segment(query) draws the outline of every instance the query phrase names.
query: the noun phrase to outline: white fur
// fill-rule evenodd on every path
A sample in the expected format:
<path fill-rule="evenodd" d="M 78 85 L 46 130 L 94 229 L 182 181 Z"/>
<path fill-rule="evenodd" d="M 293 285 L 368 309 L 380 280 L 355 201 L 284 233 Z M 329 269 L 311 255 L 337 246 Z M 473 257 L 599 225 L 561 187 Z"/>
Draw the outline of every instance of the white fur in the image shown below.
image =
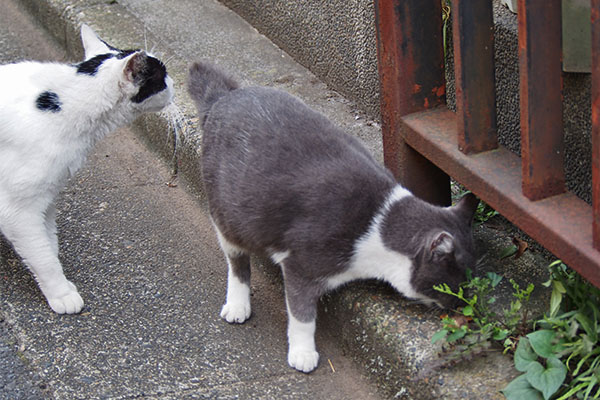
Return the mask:
<path fill-rule="evenodd" d="M 65 183 L 84 163 L 87 153 L 95 143 L 110 132 L 129 123 L 143 112 L 159 110 L 170 102 L 173 94 L 172 82 L 169 77 L 167 89 L 138 105 L 129 100 L 138 90 L 124 71 L 130 56 L 122 59 L 112 58 L 104 62 L 95 76 L 78 74 L 73 66 L 54 63 L 25 62 L 0 66 L 0 170 L 0 230 L 11 243 L 32 272 L 52 309 L 58 313 L 77 313 L 83 308 L 83 302 L 74 285 L 65 278 L 58 256 L 58 246 L 56 234 L 54 199 Z M 82 26 L 82 38 L 87 58 L 100 53 L 111 52 L 89 27 Z M 58 95 L 61 105 L 60 112 L 44 112 L 36 108 L 36 99 L 43 91 L 52 91 Z"/>
<path fill-rule="evenodd" d="M 367 233 L 355 243 L 354 254 L 348 269 L 342 273 L 329 278 L 327 282 L 329 288 L 333 289 L 348 282 L 359 279 L 378 279 L 388 282 L 399 292 L 408 298 L 419 299 L 426 302 L 431 302 L 432 300 L 418 293 L 412 286 L 410 282 L 413 266 L 412 262 L 409 257 L 386 247 L 381 236 L 380 228 L 383 220 L 393 204 L 405 197 L 413 195 L 407 190 L 398 184 L 392 191 L 379 212 L 375 216 Z"/>
<path fill-rule="evenodd" d="M 276 252 L 271 254 L 271 259 L 275 264 L 282 265 L 283 261 L 287 258 L 289 257 L 290 253 L 289 251 L 284 251 L 286 252 Z"/>
<path fill-rule="evenodd" d="M 226 304 L 222 308 L 220 316 L 228 322 L 231 323 L 243 323 L 251 316 L 250 286 L 242 282 L 233 274 L 229 260 L 228 261 L 229 268 L 228 271 L 228 278 Z"/>
<path fill-rule="evenodd" d="M 249 285 L 243 282 L 233 273 L 230 258 L 244 254 L 243 250 L 227 241 L 213 221 L 214 230 L 215 229 L 220 246 L 225 254 L 228 266 L 228 276 L 226 301 L 221 310 L 220 317 L 231 323 L 244 323 L 251 315 L 251 301 L 250 297 L 251 291 Z"/>
<path fill-rule="evenodd" d="M 316 349 L 314 337 L 316 329 L 316 320 L 306 323 L 304 323 L 296 319 L 290 311 L 288 306 L 288 364 L 292 367 L 300 371 L 307 373 L 315 369 L 318 365 L 319 355 Z"/>

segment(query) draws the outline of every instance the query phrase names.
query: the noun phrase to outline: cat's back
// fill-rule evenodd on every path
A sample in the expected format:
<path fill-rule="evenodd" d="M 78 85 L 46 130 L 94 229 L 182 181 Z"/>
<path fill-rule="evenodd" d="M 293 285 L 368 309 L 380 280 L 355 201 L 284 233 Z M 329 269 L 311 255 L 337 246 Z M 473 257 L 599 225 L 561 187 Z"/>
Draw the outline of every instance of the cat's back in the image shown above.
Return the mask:
<path fill-rule="evenodd" d="M 20 114 L 24 111 L 33 111 L 35 107 L 35 99 L 42 93 L 53 88 L 69 85 L 69 81 L 73 80 L 74 71 L 73 67 L 64 64 L 54 63 L 46 63 L 30 61 L 17 63 L 0 65 L 0 85 L 4 89 L 0 91 L 0 102 L 3 110 L 7 113 L 13 113 L 18 109 Z"/>
<path fill-rule="evenodd" d="M 264 87 L 244 87 L 232 91 L 215 102 L 207 116 L 204 126 L 204 152 L 220 154 L 219 159 L 231 158 L 255 165 L 261 165 L 266 169 L 271 165 L 275 171 L 283 171 L 293 168 L 297 169 L 308 168 L 313 169 L 322 164 L 345 164 L 352 169 L 356 167 L 385 173 L 383 168 L 378 164 L 360 141 L 344 132 L 322 114 L 312 109 L 298 98 L 279 89 Z M 321 169 L 320 173 L 331 173 L 335 170 L 330 168 L 326 171 Z M 282 168 L 277 164 L 285 162 L 288 167 Z"/>

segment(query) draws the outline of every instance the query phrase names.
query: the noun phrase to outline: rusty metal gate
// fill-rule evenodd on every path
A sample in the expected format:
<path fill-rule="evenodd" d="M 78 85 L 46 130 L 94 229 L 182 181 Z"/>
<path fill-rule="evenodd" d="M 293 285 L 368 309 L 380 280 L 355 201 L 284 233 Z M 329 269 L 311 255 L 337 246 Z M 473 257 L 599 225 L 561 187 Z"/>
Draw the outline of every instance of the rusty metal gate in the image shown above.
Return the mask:
<path fill-rule="evenodd" d="M 600 287 L 600 1 L 592 0 L 592 207 L 565 189 L 562 99 L 561 0 L 519 0 L 518 25 L 520 90 L 521 158 L 497 143 L 496 102 L 494 71 L 494 29 L 491 0 L 452 0 L 452 14 L 456 92 L 456 113 L 446 108 L 441 0 L 375 0 L 384 155 L 385 164 L 406 187 L 422 198 L 437 204 L 450 204 L 450 176 L 473 192 L 595 285 Z"/>

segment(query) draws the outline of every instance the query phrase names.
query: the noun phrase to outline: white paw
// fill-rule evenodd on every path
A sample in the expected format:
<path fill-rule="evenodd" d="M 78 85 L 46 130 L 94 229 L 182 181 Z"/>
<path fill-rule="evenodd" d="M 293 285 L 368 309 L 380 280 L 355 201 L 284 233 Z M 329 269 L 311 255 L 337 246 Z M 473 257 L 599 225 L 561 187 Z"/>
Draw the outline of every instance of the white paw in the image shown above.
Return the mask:
<path fill-rule="evenodd" d="M 238 323 L 240 324 L 244 322 L 250 317 L 251 313 L 251 307 L 249 303 L 226 303 L 222 308 L 220 316 L 228 322 L 231 323 Z"/>
<path fill-rule="evenodd" d="M 47 297 L 47 300 L 52 310 L 59 314 L 72 314 L 79 313 L 82 309 L 84 304 L 83 300 L 79 294 L 75 285 L 68 281 L 68 286 L 67 291 L 63 290 L 59 295 L 51 297 Z"/>
<path fill-rule="evenodd" d="M 301 372 L 308 373 L 312 371 L 317 367 L 319 359 L 319 353 L 313 350 L 300 349 L 298 350 L 290 350 L 288 354 L 288 364 L 292 367 Z"/>

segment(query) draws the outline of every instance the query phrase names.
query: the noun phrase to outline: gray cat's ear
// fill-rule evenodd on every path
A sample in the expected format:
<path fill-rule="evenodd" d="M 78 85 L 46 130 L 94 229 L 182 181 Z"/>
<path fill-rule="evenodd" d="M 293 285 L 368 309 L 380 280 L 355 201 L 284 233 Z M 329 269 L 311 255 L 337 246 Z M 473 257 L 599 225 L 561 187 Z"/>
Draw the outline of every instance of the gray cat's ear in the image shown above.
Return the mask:
<path fill-rule="evenodd" d="M 431 253 L 442 256 L 443 255 L 451 254 L 454 250 L 454 237 L 449 233 L 445 231 L 441 231 L 434 236 L 432 242 L 431 240 L 430 249 Z"/>
<path fill-rule="evenodd" d="M 472 193 L 466 193 L 452 209 L 464 222 L 470 226 L 473 219 L 475 213 L 479 204 L 479 199 Z"/>
<path fill-rule="evenodd" d="M 147 61 L 147 55 L 142 51 L 138 51 L 126 59 L 126 63 L 124 69 L 124 75 L 126 79 L 130 82 L 135 83 L 137 79 L 136 78 L 143 72 L 146 67 Z"/>
<path fill-rule="evenodd" d="M 81 35 L 82 43 L 85 53 L 85 60 L 90 59 L 96 55 L 109 53 L 111 51 L 107 44 L 100 39 L 93 30 L 92 28 L 85 24 L 82 24 L 81 29 Z"/>

